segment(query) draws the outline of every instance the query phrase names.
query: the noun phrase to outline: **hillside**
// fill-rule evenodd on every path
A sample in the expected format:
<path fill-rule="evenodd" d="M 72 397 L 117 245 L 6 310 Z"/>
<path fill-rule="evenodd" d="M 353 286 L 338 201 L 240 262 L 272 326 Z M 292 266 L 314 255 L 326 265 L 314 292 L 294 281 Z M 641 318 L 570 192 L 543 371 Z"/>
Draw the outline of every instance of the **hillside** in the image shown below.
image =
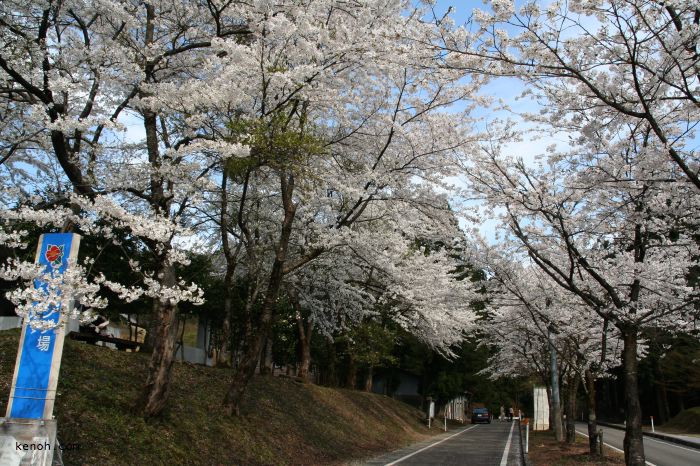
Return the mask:
<path fill-rule="evenodd" d="M 683 434 L 700 434 L 700 406 L 682 411 L 667 423 L 663 424 L 662 428 L 664 432 Z"/>
<path fill-rule="evenodd" d="M 172 464 L 205 465 L 224 464 L 265 465 L 340 464 L 351 459 L 366 457 L 423 438 L 430 433 L 420 421 L 421 412 L 385 396 L 299 383 L 287 378 L 258 377 L 250 387 L 240 418 L 224 417 L 220 408 L 230 371 L 176 363 L 170 407 L 163 419 L 146 424 L 131 407 L 145 376 L 147 355 L 120 352 L 66 340 L 55 412 L 58 421 L 59 439 L 63 444 L 79 445 L 79 449 L 64 452 L 65 464 L 75 465 Z M 20 331 L 0 331 L 0 408 L 4 414 L 9 393 Z"/>

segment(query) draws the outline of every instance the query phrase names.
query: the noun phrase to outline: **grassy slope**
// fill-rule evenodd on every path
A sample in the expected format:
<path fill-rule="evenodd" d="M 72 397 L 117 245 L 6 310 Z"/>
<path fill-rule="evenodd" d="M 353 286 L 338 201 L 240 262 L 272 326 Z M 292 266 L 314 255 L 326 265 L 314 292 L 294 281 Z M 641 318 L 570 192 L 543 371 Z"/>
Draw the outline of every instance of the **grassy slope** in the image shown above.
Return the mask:
<path fill-rule="evenodd" d="M 668 422 L 662 425 L 663 432 L 677 433 L 681 434 L 685 433 L 692 434 L 700 434 L 700 407 L 695 407 L 693 408 L 687 409 L 681 412 Z"/>
<path fill-rule="evenodd" d="M 420 439 L 429 433 L 420 421 L 420 412 L 404 404 L 383 396 L 298 383 L 285 378 L 256 378 L 250 388 L 240 418 L 227 418 L 220 410 L 230 371 L 180 364 L 174 366 L 170 408 L 163 419 L 146 424 L 131 408 L 145 375 L 146 355 L 119 352 L 66 340 L 55 412 L 58 422 L 59 438 L 63 444 L 79 444 L 79 450 L 63 452 L 65 464 L 113 465 L 136 464 L 246 464 L 338 464 L 352 458 L 364 457 Z M 19 331 L 7 331 L 0 334 L 0 410 L 4 413 L 14 367 Z"/>

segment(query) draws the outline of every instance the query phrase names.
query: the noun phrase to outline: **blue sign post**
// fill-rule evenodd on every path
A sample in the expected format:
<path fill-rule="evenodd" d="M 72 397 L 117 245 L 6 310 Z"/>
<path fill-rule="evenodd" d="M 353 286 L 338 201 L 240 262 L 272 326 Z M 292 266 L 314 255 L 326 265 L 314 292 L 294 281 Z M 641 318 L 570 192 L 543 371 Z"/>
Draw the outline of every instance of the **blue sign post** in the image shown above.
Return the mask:
<path fill-rule="evenodd" d="M 53 322 L 57 327 L 46 330 L 32 328 L 28 318 L 24 321 L 6 416 L 10 418 L 41 419 L 51 419 L 53 411 L 65 333 L 64 326 L 61 317 L 61 310 L 60 306 L 50 306 L 44 313 L 39 313 L 30 319 L 39 319 Z M 70 263 L 76 259 L 80 241 L 80 235 L 70 233 L 42 234 L 38 245 L 36 263 L 45 265 L 45 270 L 54 274 L 63 274 Z M 66 297 L 63 306 L 72 306 L 71 297 Z M 36 288 L 45 288 L 47 284 L 37 281 Z"/>

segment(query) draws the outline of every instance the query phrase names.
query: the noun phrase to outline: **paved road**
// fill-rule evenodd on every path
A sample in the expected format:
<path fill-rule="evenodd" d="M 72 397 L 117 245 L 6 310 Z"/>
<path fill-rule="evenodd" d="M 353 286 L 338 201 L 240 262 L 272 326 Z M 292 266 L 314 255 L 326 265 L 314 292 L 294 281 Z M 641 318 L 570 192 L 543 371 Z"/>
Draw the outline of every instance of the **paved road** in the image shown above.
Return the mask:
<path fill-rule="evenodd" d="M 700 464 L 700 450 L 663 441 L 646 436 L 644 436 L 644 448 L 647 465 L 652 466 L 695 466 Z M 624 435 L 624 431 L 618 429 L 601 426 L 600 428 L 604 431 L 603 437 L 606 446 L 622 451 Z M 583 434 L 587 434 L 587 426 L 583 423 L 577 423 L 577 432 Z"/>
<path fill-rule="evenodd" d="M 496 422 L 489 424 L 470 425 L 429 440 L 375 459 L 363 464 L 367 466 L 382 465 L 390 466 L 429 465 L 454 466 L 472 465 L 477 466 L 520 466 L 520 450 L 517 423 L 503 422 Z"/>

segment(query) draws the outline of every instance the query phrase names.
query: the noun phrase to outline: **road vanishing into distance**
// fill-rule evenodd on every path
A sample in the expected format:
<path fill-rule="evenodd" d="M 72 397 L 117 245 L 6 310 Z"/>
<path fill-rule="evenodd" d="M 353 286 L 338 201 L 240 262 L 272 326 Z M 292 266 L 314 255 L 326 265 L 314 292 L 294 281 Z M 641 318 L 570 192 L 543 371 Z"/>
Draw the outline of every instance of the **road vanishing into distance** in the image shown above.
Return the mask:
<path fill-rule="evenodd" d="M 482 424 L 470 425 L 418 444 L 391 453 L 361 464 L 368 466 L 382 465 L 387 466 L 399 465 L 404 466 L 432 465 L 451 466 L 475 465 L 482 466 L 521 466 L 519 440 L 517 422 L 494 422 L 490 424 Z"/>
<path fill-rule="evenodd" d="M 646 436 L 643 438 L 646 461 L 648 466 L 695 466 L 700 465 L 700 449 L 696 449 L 689 447 L 675 444 Z M 623 448 L 624 431 L 618 429 L 601 426 L 598 428 L 603 430 L 603 438 L 606 448 L 612 448 L 621 452 Z M 576 427 L 578 433 L 587 436 L 587 427 L 585 423 L 577 423 Z"/>

